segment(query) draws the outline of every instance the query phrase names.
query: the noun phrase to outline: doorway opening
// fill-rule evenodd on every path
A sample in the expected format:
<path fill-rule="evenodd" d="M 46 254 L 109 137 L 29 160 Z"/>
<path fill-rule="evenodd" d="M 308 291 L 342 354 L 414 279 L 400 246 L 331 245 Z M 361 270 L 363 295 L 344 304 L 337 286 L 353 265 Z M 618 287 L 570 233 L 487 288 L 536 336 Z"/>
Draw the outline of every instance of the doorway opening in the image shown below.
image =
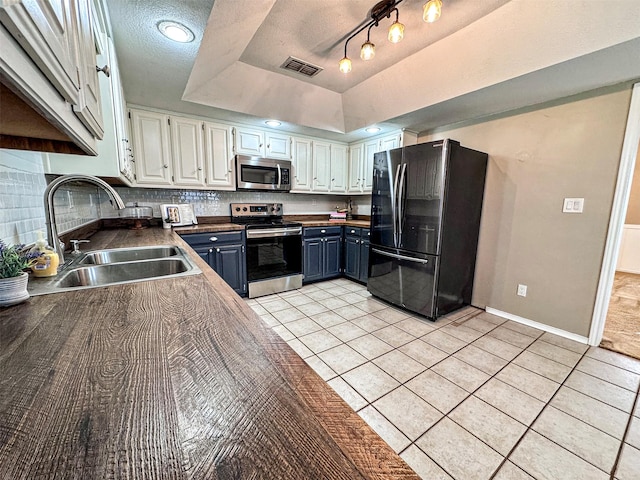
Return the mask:
<path fill-rule="evenodd" d="M 637 159 L 640 155 L 640 83 L 636 83 L 633 87 L 631 102 L 623 144 L 622 153 L 601 273 L 589 338 L 589 345 L 596 345 L 640 358 L 640 204 L 640 180 L 634 181 Z M 632 186 L 639 191 L 632 191 Z"/>
<path fill-rule="evenodd" d="M 640 155 L 640 145 L 639 145 L 633 177 L 630 196 L 627 208 L 611 294 L 604 328 L 603 337 L 599 346 L 640 359 L 640 167 L 638 159 Z"/>

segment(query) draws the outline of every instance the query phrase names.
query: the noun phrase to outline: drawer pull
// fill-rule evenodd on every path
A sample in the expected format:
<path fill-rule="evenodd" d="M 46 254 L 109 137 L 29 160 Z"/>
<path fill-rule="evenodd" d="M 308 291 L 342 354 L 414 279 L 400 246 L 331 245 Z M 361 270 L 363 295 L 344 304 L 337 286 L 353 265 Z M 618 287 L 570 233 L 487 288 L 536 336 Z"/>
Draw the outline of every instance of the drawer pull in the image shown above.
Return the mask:
<path fill-rule="evenodd" d="M 350 233 L 354 234 L 355 232 L 355 230 L 351 230 Z"/>
<path fill-rule="evenodd" d="M 211 236 L 209 240 L 212 242 L 214 242 L 218 241 L 218 237 L 213 236 L 212 238 Z"/>
<path fill-rule="evenodd" d="M 326 233 L 326 231 L 327 230 L 323 229 L 319 232 L 324 233 Z"/>

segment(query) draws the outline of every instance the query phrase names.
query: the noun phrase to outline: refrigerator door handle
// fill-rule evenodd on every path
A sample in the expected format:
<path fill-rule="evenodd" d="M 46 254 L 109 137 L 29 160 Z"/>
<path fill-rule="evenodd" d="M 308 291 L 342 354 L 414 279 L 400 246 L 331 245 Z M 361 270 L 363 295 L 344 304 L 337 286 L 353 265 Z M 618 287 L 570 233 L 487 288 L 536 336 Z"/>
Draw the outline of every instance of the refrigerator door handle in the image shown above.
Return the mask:
<path fill-rule="evenodd" d="M 374 248 L 372 248 L 372 251 L 381 255 L 386 256 L 401 260 L 405 260 L 417 263 L 427 264 L 428 263 L 428 259 L 422 259 L 403 255 L 395 254 L 387 252 Z"/>
<path fill-rule="evenodd" d="M 405 162 L 402 166 L 401 178 L 400 178 L 397 204 L 398 212 L 398 244 L 395 246 L 398 247 L 401 242 L 402 238 L 402 229 L 403 209 L 404 187 L 405 177 L 407 165 Z"/>
<path fill-rule="evenodd" d="M 392 207 L 393 230 L 394 246 L 398 248 L 398 213 L 397 209 L 398 207 L 397 202 L 398 194 L 398 187 L 399 177 L 401 165 L 397 164 L 396 173 L 394 181 L 394 187 L 393 192 L 391 196 Z"/>

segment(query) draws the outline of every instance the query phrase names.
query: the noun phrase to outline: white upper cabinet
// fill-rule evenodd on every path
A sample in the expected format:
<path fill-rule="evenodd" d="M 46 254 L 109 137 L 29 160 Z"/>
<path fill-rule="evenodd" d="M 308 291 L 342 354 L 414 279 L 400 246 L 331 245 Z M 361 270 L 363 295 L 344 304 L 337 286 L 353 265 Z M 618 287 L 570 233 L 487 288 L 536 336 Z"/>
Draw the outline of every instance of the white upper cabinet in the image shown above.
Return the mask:
<path fill-rule="evenodd" d="M 259 156 L 264 157 L 264 134 L 262 131 L 240 127 L 236 127 L 233 129 L 234 139 L 234 149 L 235 153 L 240 155 Z"/>
<path fill-rule="evenodd" d="M 99 139 L 103 138 L 104 130 L 101 107 L 98 74 L 96 67 L 96 54 L 101 52 L 96 52 L 96 43 L 94 35 L 94 22 L 90 0 L 78 0 L 73 3 L 77 20 L 78 36 L 77 50 L 78 54 L 78 75 L 80 79 L 80 90 L 77 104 L 73 107 L 76 114 L 94 136 Z"/>
<path fill-rule="evenodd" d="M 230 126 L 207 122 L 204 122 L 204 146 L 206 170 L 205 184 L 215 189 L 224 190 L 235 190 L 235 165 L 230 146 Z"/>
<path fill-rule="evenodd" d="M 378 152 L 379 145 L 378 141 L 366 141 L 364 145 L 362 169 L 362 191 L 369 194 L 372 190 L 373 178 L 374 154 Z"/>
<path fill-rule="evenodd" d="M 291 143 L 292 141 L 290 136 L 244 127 L 234 127 L 232 131 L 234 139 L 234 154 L 263 157 L 276 159 L 291 160 Z"/>
<path fill-rule="evenodd" d="M 267 132 L 266 137 L 265 156 L 268 158 L 290 160 L 292 159 L 291 150 L 292 138 L 289 136 Z"/>
<path fill-rule="evenodd" d="M 331 175 L 330 192 L 337 193 L 345 193 L 347 190 L 347 175 L 348 171 L 347 152 L 347 147 L 343 145 L 332 144 L 330 150 L 330 169 Z"/>
<path fill-rule="evenodd" d="M 172 184 L 172 170 L 169 123 L 169 115 L 131 109 L 131 119 L 133 138 L 133 151 L 136 162 L 136 183 L 143 185 L 168 186 Z"/>
<path fill-rule="evenodd" d="M 349 149 L 348 178 L 347 191 L 350 193 L 362 193 L 362 165 L 364 153 L 364 145 L 361 141 L 360 143 L 352 144 Z"/>
<path fill-rule="evenodd" d="M 0 3 L 0 47 L 2 51 L 0 74 L 6 87 L 19 101 L 3 102 L 3 131 L 11 133 L 11 147 L 51 152 L 97 155 L 97 140 L 104 136 L 99 83 L 96 68 L 96 54 L 105 52 L 97 49 L 94 33 L 94 2 L 90 0 L 5 0 Z M 0 147 L 6 145 L 0 137 Z"/>
<path fill-rule="evenodd" d="M 313 162 L 312 141 L 305 138 L 299 138 L 293 137 L 293 171 L 292 192 L 310 192 L 313 175 Z"/>
<path fill-rule="evenodd" d="M 331 144 L 327 142 L 315 141 L 313 143 L 313 176 L 311 188 L 312 192 L 317 192 L 328 193 L 330 188 L 331 178 Z"/>
<path fill-rule="evenodd" d="M 40 0 L 36 1 L 10 2 L 3 1 L 0 11 L 0 20 L 63 97 L 73 105 L 77 104 L 80 85 L 76 71 L 75 45 L 76 29 L 73 9 L 71 0 Z"/>
<path fill-rule="evenodd" d="M 104 123 L 104 138 L 97 142 L 97 157 L 90 157 L 85 155 L 49 154 L 45 163 L 45 173 L 68 174 L 78 173 L 110 178 L 117 178 L 129 186 L 134 180 L 134 176 L 132 164 L 132 150 L 129 140 L 128 121 L 125 108 L 117 61 L 113 44 L 104 32 L 96 32 L 96 37 L 104 44 L 103 53 L 96 57 L 100 65 L 109 64 L 112 73 L 109 78 L 103 75 L 99 77 L 100 96 Z"/>
<path fill-rule="evenodd" d="M 173 183 L 177 186 L 204 186 L 204 168 L 203 139 L 202 121 L 195 120 L 181 117 L 170 117 L 173 172 Z"/>
<path fill-rule="evenodd" d="M 398 133 L 382 137 L 379 141 L 379 147 L 378 151 L 385 151 L 401 147 L 402 145 L 401 140 L 402 134 Z"/>
<path fill-rule="evenodd" d="M 415 144 L 417 140 L 417 134 L 407 131 L 395 133 L 353 144 L 350 147 L 348 181 L 348 186 L 347 191 L 352 194 L 363 193 L 371 193 L 372 189 L 373 175 L 373 163 L 375 153 L 405 146 Z"/>

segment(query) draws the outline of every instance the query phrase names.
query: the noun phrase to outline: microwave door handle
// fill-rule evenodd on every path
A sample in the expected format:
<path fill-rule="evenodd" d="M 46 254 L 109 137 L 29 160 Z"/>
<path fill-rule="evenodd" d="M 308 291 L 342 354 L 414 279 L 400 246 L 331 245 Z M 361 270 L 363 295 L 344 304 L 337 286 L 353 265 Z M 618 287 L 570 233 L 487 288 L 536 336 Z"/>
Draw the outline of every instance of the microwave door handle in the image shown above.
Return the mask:
<path fill-rule="evenodd" d="M 279 189 L 281 185 L 281 168 L 279 164 L 276 164 L 277 169 L 278 173 L 278 177 L 277 188 Z"/>
<path fill-rule="evenodd" d="M 397 203 L 398 195 L 397 197 L 398 189 L 399 176 L 401 165 L 399 164 L 396 169 L 394 183 L 393 191 L 391 197 L 392 218 L 393 222 L 393 231 L 394 245 L 397 249 L 398 243 L 398 237 L 397 230 L 398 220 Z"/>
<path fill-rule="evenodd" d="M 398 228 L 399 244 L 402 240 L 402 238 L 403 230 L 402 232 L 403 216 L 404 188 L 406 169 L 407 165 L 406 163 L 402 165 L 402 169 L 401 178 L 399 184 L 399 189 L 397 205 L 398 205 Z"/>

